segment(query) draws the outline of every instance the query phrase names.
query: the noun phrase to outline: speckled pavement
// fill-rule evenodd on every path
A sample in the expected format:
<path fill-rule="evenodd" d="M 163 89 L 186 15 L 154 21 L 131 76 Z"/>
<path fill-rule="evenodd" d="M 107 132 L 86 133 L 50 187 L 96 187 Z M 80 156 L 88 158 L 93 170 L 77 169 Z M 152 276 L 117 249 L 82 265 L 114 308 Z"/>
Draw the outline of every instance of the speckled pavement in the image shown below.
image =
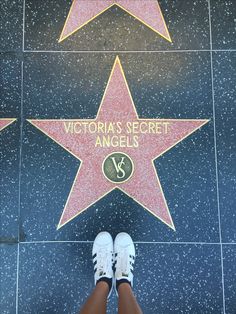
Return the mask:
<path fill-rule="evenodd" d="M 191 313 L 236 314 L 236 201 L 236 93 L 235 88 L 236 74 L 236 46 L 235 33 L 236 3 L 232 0 L 176 0 L 158 0 L 162 21 L 166 25 L 171 41 L 149 27 L 143 22 L 119 6 L 113 5 L 88 23 L 60 42 L 60 38 L 73 1 L 55 0 L 47 1 L 25 0 L 5 1 L 1 1 L 0 83 L 0 187 L 1 235 L 0 256 L 1 282 L 0 291 L 1 313 L 37 314 L 42 313 L 78 313 L 80 307 L 93 288 L 93 266 L 91 256 L 92 242 L 99 231 L 106 230 L 114 236 L 121 231 L 129 232 L 136 245 L 137 255 L 134 277 L 134 291 L 145 314 Z M 81 164 L 80 160 L 32 125 L 31 121 L 54 120 L 95 119 L 117 56 L 120 60 L 139 119 L 210 121 L 153 161 L 174 226 L 175 230 L 149 212 L 138 202 L 120 189 L 114 189 L 57 230 L 58 224 L 76 175 Z M 116 313 L 117 300 L 114 293 L 108 304 L 108 314 Z"/>

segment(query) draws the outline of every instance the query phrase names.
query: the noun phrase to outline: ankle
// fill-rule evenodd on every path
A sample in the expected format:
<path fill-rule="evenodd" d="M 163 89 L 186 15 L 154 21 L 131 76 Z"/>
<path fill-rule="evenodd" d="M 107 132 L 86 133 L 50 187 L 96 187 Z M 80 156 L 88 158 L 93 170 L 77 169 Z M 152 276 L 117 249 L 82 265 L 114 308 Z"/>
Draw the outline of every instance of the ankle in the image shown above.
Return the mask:
<path fill-rule="evenodd" d="M 99 282 L 98 281 L 95 287 L 99 289 L 100 290 L 102 290 L 105 291 L 108 295 L 109 291 L 109 286 L 106 282 L 102 281 Z"/>
<path fill-rule="evenodd" d="M 112 288 L 112 278 L 103 277 L 101 278 L 96 282 L 96 286 L 98 286 L 98 285 L 100 286 L 104 285 L 103 286 L 108 288 L 108 294 Z"/>
<path fill-rule="evenodd" d="M 129 288 L 129 289 L 131 288 L 131 284 L 130 281 L 129 281 L 126 279 L 119 279 L 121 280 L 116 280 L 116 289 L 118 293 L 121 286 L 122 287 L 126 287 L 126 289 Z"/>

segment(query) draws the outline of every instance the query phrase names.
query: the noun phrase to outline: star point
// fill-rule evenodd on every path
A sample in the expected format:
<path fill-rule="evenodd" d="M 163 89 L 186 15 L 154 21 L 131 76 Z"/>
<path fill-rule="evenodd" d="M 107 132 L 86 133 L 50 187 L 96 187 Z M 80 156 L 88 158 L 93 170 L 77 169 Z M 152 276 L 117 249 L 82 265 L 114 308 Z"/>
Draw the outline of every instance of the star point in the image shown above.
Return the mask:
<path fill-rule="evenodd" d="M 123 10 L 138 20 L 152 30 L 171 43 L 172 41 L 167 27 L 159 4 L 157 0 L 147 0 L 143 1 L 131 0 L 88 0 L 84 1 L 78 0 L 73 0 L 72 4 L 67 17 L 62 31 L 59 39 L 59 43 L 63 41 L 70 36 L 87 24 L 106 11 L 115 5 Z"/>
<path fill-rule="evenodd" d="M 15 121 L 17 120 L 14 118 L 0 118 L 0 131 L 1 131 L 5 128 L 11 124 Z"/>

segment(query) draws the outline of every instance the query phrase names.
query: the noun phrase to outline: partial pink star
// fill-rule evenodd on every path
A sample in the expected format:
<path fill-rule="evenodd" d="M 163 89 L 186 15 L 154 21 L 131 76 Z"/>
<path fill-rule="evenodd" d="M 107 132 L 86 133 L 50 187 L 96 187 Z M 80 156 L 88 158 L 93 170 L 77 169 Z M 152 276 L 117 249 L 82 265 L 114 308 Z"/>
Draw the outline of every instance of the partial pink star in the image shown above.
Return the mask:
<path fill-rule="evenodd" d="M 0 131 L 1 131 L 15 121 L 17 119 L 7 118 L 3 118 L 1 119 L 0 120 Z"/>
<path fill-rule="evenodd" d="M 159 4 L 157 0 L 91 0 L 73 0 L 73 2 L 60 37 L 59 42 L 63 41 L 65 39 L 87 24 L 101 14 L 110 8 L 115 5 L 119 7 L 134 17 L 167 40 L 171 42 L 170 35 L 160 8 Z"/>
<path fill-rule="evenodd" d="M 148 211 L 175 231 L 174 224 L 153 161 L 208 122 L 208 120 L 176 119 L 139 119 L 132 98 L 120 61 L 117 56 L 96 118 L 85 120 L 87 119 L 65 120 L 29 120 L 32 124 L 48 136 L 81 161 L 81 163 L 63 211 L 58 227 L 59 228 L 66 224 L 100 199 L 116 188 L 122 191 L 132 198 Z M 138 135 L 138 147 L 123 144 L 118 147 L 96 147 L 95 143 L 99 133 L 81 132 L 79 128 L 76 133 L 69 132 L 69 125 L 79 126 L 83 123 L 103 124 L 106 122 L 111 122 L 115 124 L 119 122 L 124 126 L 128 124 L 136 126 L 142 126 L 142 132 L 134 133 L 138 130 L 136 128 L 130 133 L 126 127 L 123 127 L 121 132 L 116 133 L 117 136 L 124 136 L 131 144 L 134 135 Z M 134 164 L 134 171 L 132 177 L 128 180 L 122 183 L 117 184 L 108 180 L 103 173 L 102 169 L 102 165 L 105 158 L 112 153 L 117 151 L 128 155 L 132 160 Z M 151 132 L 146 132 L 146 125 L 156 125 L 157 129 L 151 128 Z"/>

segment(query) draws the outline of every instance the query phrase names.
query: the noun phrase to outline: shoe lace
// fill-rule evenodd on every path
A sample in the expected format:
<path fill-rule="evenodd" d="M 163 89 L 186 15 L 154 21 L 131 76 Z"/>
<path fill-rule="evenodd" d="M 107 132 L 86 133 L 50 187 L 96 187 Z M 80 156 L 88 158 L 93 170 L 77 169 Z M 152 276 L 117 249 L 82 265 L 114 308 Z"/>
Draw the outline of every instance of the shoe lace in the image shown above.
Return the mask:
<path fill-rule="evenodd" d="M 122 249 L 117 256 L 117 269 L 122 275 L 123 276 L 128 276 L 128 275 L 130 271 L 131 264 L 130 263 L 130 257 L 128 252 L 127 249 Z"/>
<path fill-rule="evenodd" d="M 105 275 L 107 272 L 109 268 L 110 262 L 111 264 L 110 257 L 110 253 L 106 248 L 102 248 L 98 251 L 97 256 L 97 269 L 99 276 Z"/>

